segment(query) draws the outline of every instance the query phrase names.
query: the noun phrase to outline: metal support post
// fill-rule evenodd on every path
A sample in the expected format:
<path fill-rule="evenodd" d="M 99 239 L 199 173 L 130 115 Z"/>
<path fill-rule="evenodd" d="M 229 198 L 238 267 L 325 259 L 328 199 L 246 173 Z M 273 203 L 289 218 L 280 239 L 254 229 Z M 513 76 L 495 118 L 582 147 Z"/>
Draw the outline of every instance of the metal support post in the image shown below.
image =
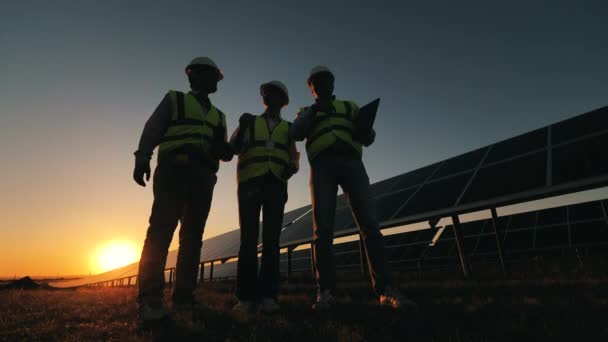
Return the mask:
<path fill-rule="evenodd" d="M 361 233 L 359 233 L 359 244 L 360 262 L 360 266 L 361 274 L 364 275 L 366 274 L 367 264 L 367 255 L 365 245 Z"/>
<path fill-rule="evenodd" d="M 291 282 L 292 266 L 292 252 L 293 248 L 292 247 L 288 247 L 287 250 L 287 281 L 288 283 Z"/>
<path fill-rule="evenodd" d="M 496 210 L 496 208 L 491 208 L 492 222 L 494 233 L 496 240 L 498 257 L 499 257 L 500 264 L 503 275 L 506 276 L 506 269 L 503 256 L 502 249 L 502 244 L 500 238 L 501 235 L 499 231 L 498 224 L 498 218 Z"/>
<path fill-rule="evenodd" d="M 465 255 L 463 237 L 461 226 L 458 215 L 453 215 L 452 217 L 453 223 L 453 227 L 457 245 L 458 252 L 464 277 L 466 279 L 470 278 L 470 272 L 468 263 L 467 259 Z"/>

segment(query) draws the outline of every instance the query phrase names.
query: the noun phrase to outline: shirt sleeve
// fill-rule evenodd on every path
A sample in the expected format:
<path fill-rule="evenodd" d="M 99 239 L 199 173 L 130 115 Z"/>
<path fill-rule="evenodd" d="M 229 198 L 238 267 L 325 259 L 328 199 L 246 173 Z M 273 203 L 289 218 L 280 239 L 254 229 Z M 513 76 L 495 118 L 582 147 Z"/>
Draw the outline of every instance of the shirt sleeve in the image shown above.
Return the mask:
<path fill-rule="evenodd" d="M 292 168 L 293 174 L 297 173 L 299 170 L 299 166 L 300 154 L 297 150 L 296 145 L 295 143 L 292 143 L 290 147 L 290 164 Z"/>
<path fill-rule="evenodd" d="M 240 130 L 240 126 L 235 129 L 235 130 L 231 136 L 229 143 L 234 152 L 238 155 L 242 153 L 243 147 L 244 146 L 242 137 L 239 135 L 241 134 Z"/>
<path fill-rule="evenodd" d="M 159 145 L 171 121 L 172 113 L 171 96 L 167 93 L 147 121 L 145 125 L 139 141 L 138 150 L 134 153 L 138 158 L 142 157 L 143 158 L 151 159 L 154 149 Z"/>
<path fill-rule="evenodd" d="M 225 146 L 227 146 L 227 151 L 231 151 L 231 147 L 228 144 L 227 133 L 227 129 L 226 118 L 225 114 L 222 114 L 222 120 L 220 125 L 220 129 L 223 131 L 219 134 L 221 141 L 221 143 Z M 232 152 L 227 153 L 223 154 L 220 159 L 225 162 L 228 162 L 232 160 L 233 156 Z"/>
<path fill-rule="evenodd" d="M 316 112 L 310 107 L 309 107 L 302 110 L 298 113 L 296 118 L 290 128 L 290 134 L 291 138 L 295 141 L 302 141 L 307 137 L 313 123 Z"/>
<path fill-rule="evenodd" d="M 349 101 L 351 108 L 352 114 L 351 114 L 354 121 L 358 116 L 360 107 L 359 109 L 359 107 L 355 102 Z"/>

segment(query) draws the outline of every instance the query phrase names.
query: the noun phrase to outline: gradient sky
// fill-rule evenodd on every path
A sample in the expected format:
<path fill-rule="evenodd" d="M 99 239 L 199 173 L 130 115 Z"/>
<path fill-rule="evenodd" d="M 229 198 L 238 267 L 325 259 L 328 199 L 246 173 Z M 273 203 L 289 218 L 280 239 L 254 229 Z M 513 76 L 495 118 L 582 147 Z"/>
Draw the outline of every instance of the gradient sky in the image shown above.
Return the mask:
<path fill-rule="evenodd" d="M 291 103 L 282 116 L 292 120 L 298 108 L 313 101 L 304 81 L 311 66 L 326 64 L 336 72 L 336 95 L 362 104 L 381 96 L 382 104 L 376 124 L 377 142 L 363 154 L 371 181 L 384 179 L 608 104 L 608 3 L 601 1 L 510 1 L 495 5 L 488 1 L 463 2 L 443 1 L 310 1 L 288 4 L 284 1 L 163 1 L 153 5 L 148 1 L 7 1 L 3 2 L 0 14 L 0 151 L 2 158 L 0 184 L 0 276 L 86 274 L 97 271 L 91 264 L 91 252 L 110 241 L 125 240 L 142 247 L 152 200 L 151 187 L 141 188 L 132 181 L 133 154 L 145 121 L 168 89 L 189 90 L 183 68 L 195 55 L 211 56 L 226 75 L 212 101 L 226 113 L 230 134 L 242 112 L 262 112 L 258 84 L 275 78 L 284 81 L 290 89 Z M 238 227 L 234 161 L 220 167 L 213 205 L 204 237 L 208 238 Z M 308 164 L 304 158 L 300 173 L 290 180 L 288 210 L 309 204 Z"/>

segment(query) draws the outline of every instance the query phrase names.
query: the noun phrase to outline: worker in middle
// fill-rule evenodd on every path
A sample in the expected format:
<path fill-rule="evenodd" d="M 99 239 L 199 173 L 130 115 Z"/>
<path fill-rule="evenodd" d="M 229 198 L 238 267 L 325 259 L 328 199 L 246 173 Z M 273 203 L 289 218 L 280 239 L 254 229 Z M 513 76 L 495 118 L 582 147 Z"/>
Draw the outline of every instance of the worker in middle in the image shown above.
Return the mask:
<path fill-rule="evenodd" d="M 295 142 L 289 135 L 291 123 L 281 118 L 281 110 L 290 102 L 287 88 L 282 82 L 274 80 L 260 85 L 260 92 L 266 110 L 260 115 L 245 113 L 239 118 L 239 126 L 231 136 L 230 144 L 238 158 L 237 174 L 240 229 L 241 234 L 238 261 L 236 295 L 239 301 L 234 308 L 237 312 L 254 313 L 259 302 L 262 312 L 275 314 L 280 308 L 277 299 L 279 280 L 279 243 L 285 204 L 287 200 L 287 183 L 289 178 L 299 170 L 299 154 L 296 149 Z M 263 209 L 262 255 L 260 271 L 258 277 L 258 244 L 260 213 Z"/>

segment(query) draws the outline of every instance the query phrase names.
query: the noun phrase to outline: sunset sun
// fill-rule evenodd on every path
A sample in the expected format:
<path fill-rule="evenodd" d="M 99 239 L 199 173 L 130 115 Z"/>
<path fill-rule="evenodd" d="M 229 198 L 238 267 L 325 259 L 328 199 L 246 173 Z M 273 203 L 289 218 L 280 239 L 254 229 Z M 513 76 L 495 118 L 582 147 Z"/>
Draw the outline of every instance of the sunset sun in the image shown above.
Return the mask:
<path fill-rule="evenodd" d="M 112 241 L 101 246 L 97 251 L 93 257 L 93 268 L 98 272 L 104 272 L 130 264 L 137 261 L 139 257 L 139 250 L 133 243 L 125 241 Z"/>

